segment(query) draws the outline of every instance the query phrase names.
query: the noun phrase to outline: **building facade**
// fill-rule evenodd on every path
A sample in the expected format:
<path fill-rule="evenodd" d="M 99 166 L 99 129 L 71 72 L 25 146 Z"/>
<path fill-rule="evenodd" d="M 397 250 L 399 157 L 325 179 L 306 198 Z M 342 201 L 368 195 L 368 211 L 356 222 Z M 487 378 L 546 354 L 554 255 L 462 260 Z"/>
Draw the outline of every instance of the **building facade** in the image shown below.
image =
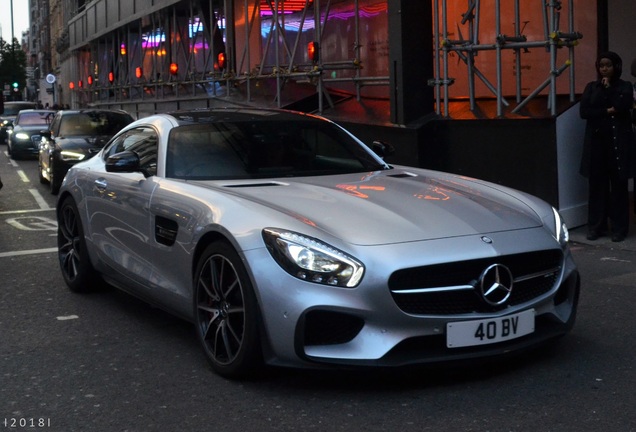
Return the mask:
<path fill-rule="evenodd" d="M 36 57 L 38 70 L 55 76 L 55 101 L 73 106 L 109 106 L 123 108 L 139 116 L 168 109 L 231 103 L 284 107 L 307 106 L 308 110 L 324 113 L 345 99 L 387 101 L 390 111 L 379 120 L 404 126 L 434 111 L 448 116 L 449 100 L 470 96 L 501 98 L 516 92 L 525 97 L 549 78 L 560 83 L 538 91 L 543 95 L 577 93 L 592 75 L 588 67 L 610 27 L 599 12 L 607 9 L 606 0 L 595 2 L 576 0 L 547 2 L 536 6 L 517 0 L 478 10 L 479 2 L 444 1 L 418 2 L 399 0 L 31 0 L 31 59 Z"/>
<path fill-rule="evenodd" d="M 620 54 L 628 65 L 636 55 L 634 48 L 636 13 L 632 0 L 570 0 L 493 2 L 388 0 L 31 0 L 31 54 L 43 76 L 54 76 L 54 101 L 62 106 L 121 108 L 139 117 L 162 111 L 205 107 L 268 106 L 320 113 L 349 127 L 368 144 L 376 138 L 398 144 L 390 162 L 410 164 L 456 172 L 509 185 L 540 196 L 561 208 L 572 200 L 561 196 L 560 187 L 567 160 L 577 157 L 576 152 L 559 155 L 558 148 L 576 148 L 576 142 L 560 143 L 560 129 L 580 130 L 579 119 L 570 109 L 588 81 L 596 78 L 594 63 L 597 53 L 611 48 Z M 536 121 L 541 124 L 523 124 L 530 131 L 545 131 L 540 135 L 518 133 L 522 120 Z M 581 207 L 583 192 L 578 194 L 572 207 Z M 519 163 L 519 154 L 536 163 Z M 501 120 L 511 121 L 504 134 Z M 519 167 L 534 167 L 522 176 Z M 566 174 L 580 184 L 575 171 Z M 474 155 L 487 155 L 482 163 Z M 570 190 L 582 189 L 567 182 Z"/>

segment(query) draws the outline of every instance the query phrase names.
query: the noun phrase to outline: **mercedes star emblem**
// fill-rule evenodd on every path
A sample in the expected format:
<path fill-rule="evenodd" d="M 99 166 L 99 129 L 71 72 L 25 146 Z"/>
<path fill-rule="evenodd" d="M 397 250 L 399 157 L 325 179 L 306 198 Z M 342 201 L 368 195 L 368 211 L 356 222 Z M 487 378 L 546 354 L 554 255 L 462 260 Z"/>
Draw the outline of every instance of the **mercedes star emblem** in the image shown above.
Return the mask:
<path fill-rule="evenodd" d="M 511 295 L 513 284 L 513 278 L 509 268 L 501 264 L 492 264 L 483 271 L 479 279 L 479 287 L 482 298 L 489 304 L 495 306 L 501 305 L 507 301 Z"/>

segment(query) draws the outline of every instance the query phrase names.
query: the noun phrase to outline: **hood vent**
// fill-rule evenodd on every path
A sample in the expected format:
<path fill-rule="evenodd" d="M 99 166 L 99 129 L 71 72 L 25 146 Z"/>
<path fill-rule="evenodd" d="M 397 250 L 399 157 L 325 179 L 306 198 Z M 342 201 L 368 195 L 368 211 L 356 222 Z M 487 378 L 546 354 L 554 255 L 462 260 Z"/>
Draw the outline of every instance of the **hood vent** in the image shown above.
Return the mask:
<path fill-rule="evenodd" d="M 412 173 L 407 172 L 403 172 L 398 174 L 392 175 L 388 175 L 388 177 L 397 178 L 406 178 L 417 177 L 417 175 Z"/>
<path fill-rule="evenodd" d="M 248 183 L 234 184 L 230 184 L 224 185 L 224 187 L 233 188 L 240 188 L 261 187 L 280 186 L 284 185 L 283 183 L 271 182 L 264 182 L 262 183 Z"/>

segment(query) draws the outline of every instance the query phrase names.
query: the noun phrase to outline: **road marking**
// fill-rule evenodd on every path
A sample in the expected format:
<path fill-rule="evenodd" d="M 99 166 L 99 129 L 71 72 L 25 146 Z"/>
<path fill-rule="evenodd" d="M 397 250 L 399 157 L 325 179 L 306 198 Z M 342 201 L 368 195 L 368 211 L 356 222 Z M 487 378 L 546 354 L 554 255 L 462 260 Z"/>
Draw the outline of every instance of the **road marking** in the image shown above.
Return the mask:
<path fill-rule="evenodd" d="M 24 183 L 28 183 L 30 182 L 28 178 L 24 172 L 24 171 L 19 169 L 19 170 L 16 171 L 18 175 Z"/>
<path fill-rule="evenodd" d="M 0 258 L 11 257 L 30 255 L 56 252 L 59 250 L 56 248 L 47 248 L 43 249 L 26 250 L 20 251 L 0 252 Z"/>
<path fill-rule="evenodd" d="M 14 228 L 26 231 L 57 231 L 57 222 L 53 219 L 48 218 L 40 216 L 22 216 L 14 218 L 9 218 L 5 221 L 10 225 L 14 227 Z"/>
<path fill-rule="evenodd" d="M 603 257 L 599 260 L 604 261 L 622 262 L 627 263 L 631 262 L 630 260 L 618 259 L 620 258 L 612 257 Z"/>
<path fill-rule="evenodd" d="M 79 319 L 79 316 L 75 315 L 70 315 L 68 316 L 60 316 L 56 317 L 57 320 L 62 321 L 75 319 Z"/>
<path fill-rule="evenodd" d="M 37 189 L 29 189 L 29 191 L 33 196 L 40 208 L 44 210 L 50 209 L 50 207 L 48 204 L 44 199 Z"/>
<path fill-rule="evenodd" d="M 4 211 L 0 212 L 0 215 L 22 214 L 23 214 L 46 211 L 52 211 L 56 209 L 52 208 L 48 207 L 50 208 L 23 210 L 16 210 Z"/>

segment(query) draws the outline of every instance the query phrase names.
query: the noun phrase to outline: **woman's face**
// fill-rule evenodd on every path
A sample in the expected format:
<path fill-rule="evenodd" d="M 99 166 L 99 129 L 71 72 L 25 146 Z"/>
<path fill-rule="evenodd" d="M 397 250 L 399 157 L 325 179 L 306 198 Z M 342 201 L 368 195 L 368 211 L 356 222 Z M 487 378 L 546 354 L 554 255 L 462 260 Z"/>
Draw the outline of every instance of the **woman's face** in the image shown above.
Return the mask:
<path fill-rule="evenodd" d="M 606 58 L 602 58 L 599 62 L 599 72 L 601 76 L 601 77 L 606 78 L 604 77 L 611 78 L 614 74 L 614 66 L 611 60 Z"/>

